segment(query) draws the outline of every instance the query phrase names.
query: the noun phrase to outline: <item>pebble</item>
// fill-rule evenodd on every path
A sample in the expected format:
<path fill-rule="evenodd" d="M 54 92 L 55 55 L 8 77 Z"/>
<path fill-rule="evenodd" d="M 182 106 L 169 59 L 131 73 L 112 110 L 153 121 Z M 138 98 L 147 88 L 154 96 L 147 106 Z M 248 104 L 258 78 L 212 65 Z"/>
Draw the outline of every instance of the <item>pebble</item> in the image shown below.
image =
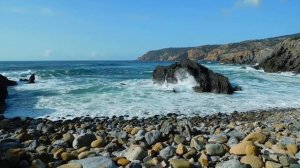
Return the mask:
<path fill-rule="evenodd" d="M 161 136 L 161 132 L 157 130 L 152 130 L 151 132 L 147 132 L 145 135 L 145 139 L 146 141 L 149 145 L 153 145 L 155 143 L 159 140 Z"/>
<path fill-rule="evenodd" d="M 176 149 L 175 148 L 171 146 L 167 146 L 166 148 L 162 149 L 159 153 L 159 155 L 163 158 L 167 160 L 174 156 L 174 155 L 176 151 Z"/>
<path fill-rule="evenodd" d="M 205 147 L 205 148 L 207 152 L 207 154 L 212 155 L 222 155 L 226 152 L 223 146 L 224 145 L 218 144 L 207 144 Z"/>
<path fill-rule="evenodd" d="M 198 161 L 203 167 L 207 167 L 209 162 L 208 159 L 207 155 L 206 154 L 202 152 L 200 157 L 199 157 Z"/>
<path fill-rule="evenodd" d="M 230 153 L 232 154 L 239 155 L 246 155 L 246 148 L 248 145 L 252 146 L 254 145 L 252 141 L 242 141 L 242 142 L 234 146 L 230 149 Z"/>
<path fill-rule="evenodd" d="M 248 164 L 251 165 L 252 168 L 261 168 L 265 165 L 264 164 L 261 159 L 262 158 L 260 158 L 256 156 L 243 156 L 240 161 L 240 162 L 244 164 Z"/>
<path fill-rule="evenodd" d="M 134 145 L 132 146 L 128 149 L 127 150 L 125 154 L 124 153 L 124 157 L 130 161 L 137 160 L 141 160 L 147 156 L 148 154 L 146 150 L 142 147 L 140 146 L 136 146 Z"/>
<path fill-rule="evenodd" d="M 84 159 L 90 156 L 91 155 L 95 155 L 96 153 L 92 151 L 83 151 L 85 152 L 81 152 L 78 156 L 78 159 Z"/>
<path fill-rule="evenodd" d="M 91 143 L 91 147 L 94 148 L 101 147 L 103 144 L 103 138 L 98 136 L 96 137 L 98 138 Z"/>
<path fill-rule="evenodd" d="M 270 161 L 267 161 L 265 167 L 266 168 L 282 168 L 282 165 L 281 164 Z"/>
<path fill-rule="evenodd" d="M 266 142 L 267 138 L 268 137 L 264 134 L 260 132 L 255 132 L 251 133 L 244 138 L 243 141 L 250 141 L 260 143 L 262 144 Z"/>
<path fill-rule="evenodd" d="M 180 135 L 176 134 L 174 137 L 174 141 L 176 144 L 180 144 L 185 142 L 186 141 L 185 137 L 184 137 Z"/>
<path fill-rule="evenodd" d="M 73 140 L 74 140 L 74 136 L 70 133 L 66 133 L 64 134 L 63 135 L 63 140 L 69 144 L 72 144 Z"/>
<path fill-rule="evenodd" d="M 34 160 L 32 162 L 32 166 L 30 167 L 35 168 L 47 168 L 47 165 L 42 161 L 39 159 Z"/>
<path fill-rule="evenodd" d="M 77 163 L 67 163 L 69 164 L 65 164 L 58 167 L 56 168 L 83 168 L 81 164 Z"/>
<path fill-rule="evenodd" d="M 179 144 L 176 150 L 176 154 L 181 155 L 185 154 L 187 152 L 187 148 L 182 144 Z"/>
<path fill-rule="evenodd" d="M 120 166 L 125 166 L 129 164 L 131 162 L 125 158 L 121 158 L 117 160 L 117 164 Z"/>
<path fill-rule="evenodd" d="M 73 141 L 73 148 L 78 149 L 82 147 L 89 146 L 90 146 L 91 143 L 95 140 L 96 140 L 96 136 L 93 134 L 84 134 L 77 136 Z"/>
<path fill-rule="evenodd" d="M 117 167 L 113 161 L 109 158 L 101 156 L 96 156 L 98 157 L 90 157 L 85 159 L 75 160 L 71 161 L 71 163 L 76 163 L 81 164 L 83 168 L 101 168 L 99 167 L 104 168 L 117 168 Z"/>
<path fill-rule="evenodd" d="M 300 110 L 296 112 L 292 111 L 276 111 L 272 113 L 265 112 L 224 114 L 215 114 L 204 117 L 196 116 L 182 119 L 176 115 L 171 114 L 167 116 L 157 116 L 141 119 L 137 118 L 127 119 L 120 117 L 94 117 L 83 117 L 65 120 L 51 121 L 47 119 L 3 119 L 8 126 L 0 130 L 0 167 L 60 167 L 64 168 L 74 167 L 91 168 L 116 167 L 135 168 L 150 167 L 159 168 L 176 167 L 180 168 L 189 167 L 245 168 L 249 164 L 253 167 L 285 167 L 300 168 L 300 154 L 298 146 L 300 141 L 300 133 L 294 128 L 292 123 L 297 120 Z M 10 125 L 16 125 L 16 127 L 7 127 Z"/>
<path fill-rule="evenodd" d="M 173 159 L 171 160 L 170 161 L 170 165 L 174 168 L 190 168 L 192 166 L 190 162 L 186 160 L 180 159 Z"/>

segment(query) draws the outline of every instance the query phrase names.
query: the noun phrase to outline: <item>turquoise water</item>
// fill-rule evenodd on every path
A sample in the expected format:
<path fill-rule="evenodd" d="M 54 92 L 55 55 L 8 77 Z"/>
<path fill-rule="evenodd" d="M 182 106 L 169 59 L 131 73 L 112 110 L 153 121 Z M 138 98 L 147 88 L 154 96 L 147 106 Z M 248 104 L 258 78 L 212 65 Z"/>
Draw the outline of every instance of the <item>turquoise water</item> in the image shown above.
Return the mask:
<path fill-rule="evenodd" d="M 259 109 L 266 109 L 278 107 L 300 107 L 300 77 L 289 73 L 279 74 L 270 74 L 255 70 L 249 67 L 243 69 L 239 66 L 212 64 L 203 64 L 214 71 L 223 74 L 228 77 L 231 82 L 240 86 L 244 89 L 232 95 L 224 95 L 209 93 L 196 93 L 192 92 L 193 82 L 190 80 L 181 81 L 178 85 L 154 85 L 152 82 L 152 72 L 157 65 L 168 65 L 168 62 L 153 62 L 149 63 L 145 62 L 129 61 L 64 61 L 60 62 L 0 62 L 0 73 L 12 79 L 17 80 L 22 77 L 29 77 L 30 74 L 36 73 L 37 84 L 27 84 L 19 82 L 18 86 L 9 89 L 9 97 L 7 100 L 8 107 L 5 113 L 6 117 L 24 116 L 35 117 L 44 117 L 48 116 L 53 119 L 60 117 L 70 117 L 90 115 L 91 116 L 104 116 L 123 115 L 143 117 L 171 113 L 179 113 L 185 115 L 205 115 L 220 112 L 230 113 L 235 110 L 240 111 L 245 111 Z M 172 93 L 173 88 L 179 91 L 178 93 Z"/>

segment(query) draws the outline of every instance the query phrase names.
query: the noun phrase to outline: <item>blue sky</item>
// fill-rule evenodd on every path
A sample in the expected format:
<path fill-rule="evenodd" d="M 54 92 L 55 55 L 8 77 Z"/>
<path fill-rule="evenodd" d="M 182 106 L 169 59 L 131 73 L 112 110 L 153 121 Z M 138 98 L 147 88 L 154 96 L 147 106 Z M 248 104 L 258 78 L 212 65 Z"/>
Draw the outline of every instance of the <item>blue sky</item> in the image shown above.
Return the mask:
<path fill-rule="evenodd" d="M 0 60 L 126 60 L 134 59 L 149 50 L 171 47 L 197 46 L 207 44 L 217 44 L 289 34 L 300 33 L 300 0 L 294 0 L 92 0 L 21 0 L 0 0 Z"/>

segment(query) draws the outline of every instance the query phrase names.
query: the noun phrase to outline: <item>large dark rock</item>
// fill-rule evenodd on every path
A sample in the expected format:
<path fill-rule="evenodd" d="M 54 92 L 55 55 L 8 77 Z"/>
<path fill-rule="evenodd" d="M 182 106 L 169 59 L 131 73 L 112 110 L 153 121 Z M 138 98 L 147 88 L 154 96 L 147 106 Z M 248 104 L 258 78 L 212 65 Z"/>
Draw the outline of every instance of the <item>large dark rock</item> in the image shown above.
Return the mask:
<path fill-rule="evenodd" d="M 266 72 L 288 72 L 288 71 L 296 73 L 300 73 L 300 38 L 292 38 L 287 40 L 286 40 L 282 43 L 278 45 L 271 55 L 271 56 L 264 60 L 260 65 L 261 68 Z"/>
<path fill-rule="evenodd" d="M 7 87 L 9 86 L 13 86 L 18 84 L 14 81 L 8 80 L 7 77 L 6 77 L 2 75 L 0 75 L 0 113 L 3 113 L 5 109 L 5 100 L 8 94 Z"/>
<path fill-rule="evenodd" d="M 169 66 L 157 66 L 153 73 L 153 79 L 154 83 L 163 84 L 164 82 L 171 83 L 177 83 L 178 81 L 178 73 L 186 72 L 194 77 L 196 82 L 198 83 L 198 86 L 195 86 L 194 89 L 197 92 L 210 92 L 228 94 L 232 94 L 235 90 L 230 83 L 227 77 L 225 77 L 221 74 L 215 73 L 207 68 L 193 61 L 189 60 L 183 60 L 179 62 L 177 62 Z"/>

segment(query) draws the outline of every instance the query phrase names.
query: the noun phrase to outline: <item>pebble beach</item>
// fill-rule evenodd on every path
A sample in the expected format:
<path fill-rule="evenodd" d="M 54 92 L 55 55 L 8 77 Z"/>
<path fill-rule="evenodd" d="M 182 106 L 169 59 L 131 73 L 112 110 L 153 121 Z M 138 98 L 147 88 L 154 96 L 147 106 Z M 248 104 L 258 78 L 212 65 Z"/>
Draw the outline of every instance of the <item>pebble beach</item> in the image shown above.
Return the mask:
<path fill-rule="evenodd" d="M 169 167 L 178 168 L 207 167 L 230 168 L 244 168 L 248 167 L 257 168 L 282 168 L 287 167 L 298 168 L 300 159 L 299 145 L 300 139 L 300 123 L 299 119 L 300 109 L 287 109 L 277 109 L 242 112 L 235 112 L 228 114 L 219 113 L 203 117 L 197 116 L 187 117 L 176 114 L 168 114 L 164 116 L 155 116 L 147 118 L 134 117 L 130 119 L 123 117 L 100 117 L 92 118 L 88 116 L 77 118 L 52 121 L 45 118 L 40 119 L 26 118 L 12 118 L 8 119 L 3 116 L 0 117 L 0 168 L 14 167 L 27 168 L 52 168 L 56 167 L 63 168 L 111 168 L 120 167 L 135 168 L 150 167 L 165 168 Z"/>

